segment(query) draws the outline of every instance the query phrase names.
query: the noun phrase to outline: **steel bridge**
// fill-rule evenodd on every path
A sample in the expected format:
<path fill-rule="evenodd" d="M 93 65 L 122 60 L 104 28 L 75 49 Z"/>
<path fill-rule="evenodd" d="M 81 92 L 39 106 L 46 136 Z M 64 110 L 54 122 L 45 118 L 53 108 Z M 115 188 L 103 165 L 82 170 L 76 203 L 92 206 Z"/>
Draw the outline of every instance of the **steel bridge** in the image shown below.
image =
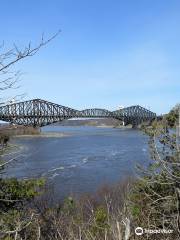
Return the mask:
<path fill-rule="evenodd" d="M 130 124 L 136 126 L 141 123 L 147 121 L 151 121 L 156 118 L 156 114 L 138 105 L 129 107 L 114 111 L 109 111 L 105 109 L 94 108 L 92 109 L 78 110 L 67 107 L 39 99 L 35 99 L 26 101 L 5 105 L 0 107 L 0 120 L 8 122 L 15 124 L 29 126 L 40 127 L 48 125 L 54 123 L 59 122 L 65 119 L 76 118 L 114 118 L 123 121 L 125 125 Z"/>

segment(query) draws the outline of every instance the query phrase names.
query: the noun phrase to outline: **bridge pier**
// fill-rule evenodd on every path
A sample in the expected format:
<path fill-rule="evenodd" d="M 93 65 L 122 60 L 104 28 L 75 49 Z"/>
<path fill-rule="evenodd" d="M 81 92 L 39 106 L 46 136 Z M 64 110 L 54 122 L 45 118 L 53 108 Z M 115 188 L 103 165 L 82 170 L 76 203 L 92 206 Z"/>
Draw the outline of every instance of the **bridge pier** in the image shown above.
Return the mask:
<path fill-rule="evenodd" d="M 136 124 L 132 124 L 132 128 L 135 129 L 139 128 L 138 127 L 138 125 Z"/>

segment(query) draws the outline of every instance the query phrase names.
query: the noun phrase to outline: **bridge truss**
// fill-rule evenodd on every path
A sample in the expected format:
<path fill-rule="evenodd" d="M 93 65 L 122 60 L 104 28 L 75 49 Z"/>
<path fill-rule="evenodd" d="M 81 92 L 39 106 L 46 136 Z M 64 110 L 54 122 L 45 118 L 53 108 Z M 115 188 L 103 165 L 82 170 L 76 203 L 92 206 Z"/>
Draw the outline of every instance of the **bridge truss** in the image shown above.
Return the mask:
<path fill-rule="evenodd" d="M 145 121 L 150 121 L 156 118 L 156 114 L 138 105 L 129 107 L 115 111 L 109 111 L 105 109 L 100 109 L 96 108 L 90 109 L 86 109 L 81 111 L 53 103 L 44 100 L 38 99 L 32 99 L 34 100 L 25 101 L 11 104 L 0 107 L 0 120 L 20 125 L 39 127 L 44 126 L 67 119 L 74 118 L 114 118 L 119 120 L 124 121 L 125 125 L 130 124 L 135 126 Z"/>

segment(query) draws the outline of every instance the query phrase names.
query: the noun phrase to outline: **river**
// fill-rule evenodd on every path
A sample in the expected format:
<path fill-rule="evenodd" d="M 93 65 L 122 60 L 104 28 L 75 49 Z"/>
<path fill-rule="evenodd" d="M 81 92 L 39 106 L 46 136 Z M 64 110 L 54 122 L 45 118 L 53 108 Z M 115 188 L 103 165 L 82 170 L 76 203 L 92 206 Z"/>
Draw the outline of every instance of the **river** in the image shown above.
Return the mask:
<path fill-rule="evenodd" d="M 45 177 L 49 183 L 53 185 L 55 194 L 57 198 L 62 198 L 72 193 L 78 194 L 86 192 L 93 192 L 102 185 L 107 183 L 109 184 L 114 183 L 122 179 L 136 174 L 136 164 L 146 165 L 150 159 L 148 148 L 148 138 L 141 131 L 132 129 L 108 128 L 103 128 L 83 126 L 78 127 L 58 126 L 48 126 L 42 128 L 42 132 L 62 132 L 69 136 L 61 137 L 20 137 L 12 139 L 11 143 L 19 146 L 19 150 L 15 153 L 5 156 L 6 160 L 11 157 L 15 157 L 17 159 L 7 166 L 2 173 L 3 177 L 16 177 L 20 179 L 23 179 L 35 177 Z"/>

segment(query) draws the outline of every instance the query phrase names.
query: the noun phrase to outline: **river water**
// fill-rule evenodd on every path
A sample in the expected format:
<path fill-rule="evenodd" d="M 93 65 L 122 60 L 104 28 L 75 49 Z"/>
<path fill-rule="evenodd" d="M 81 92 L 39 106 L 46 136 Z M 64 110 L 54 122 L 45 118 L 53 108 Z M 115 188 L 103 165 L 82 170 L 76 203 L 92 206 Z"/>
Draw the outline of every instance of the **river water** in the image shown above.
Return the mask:
<path fill-rule="evenodd" d="M 70 136 L 60 137 L 21 137 L 12 139 L 10 143 L 19 145 L 19 150 L 15 153 L 5 156 L 6 160 L 11 157 L 16 157 L 16 160 L 12 162 L 4 170 L 3 177 L 16 177 L 22 179 L 37 177 L 45 177 L 49 183 L 53 185 L 57 197 L 62 198 L 72 193 L 79 194 L 85 192 L 92 192 L 102 185 L 108 183 L 109 185 L 129 176 L 136 174 L 136 164 L 146 165 L 150 159 L 148 151 L 148 138 L 141 131 L 130 129 L 106 128 L 91 127 L 83 126 L 79 127 L 57 126 L 50 126 L 42 128 L 42 132 L 62 132 Z"/>

